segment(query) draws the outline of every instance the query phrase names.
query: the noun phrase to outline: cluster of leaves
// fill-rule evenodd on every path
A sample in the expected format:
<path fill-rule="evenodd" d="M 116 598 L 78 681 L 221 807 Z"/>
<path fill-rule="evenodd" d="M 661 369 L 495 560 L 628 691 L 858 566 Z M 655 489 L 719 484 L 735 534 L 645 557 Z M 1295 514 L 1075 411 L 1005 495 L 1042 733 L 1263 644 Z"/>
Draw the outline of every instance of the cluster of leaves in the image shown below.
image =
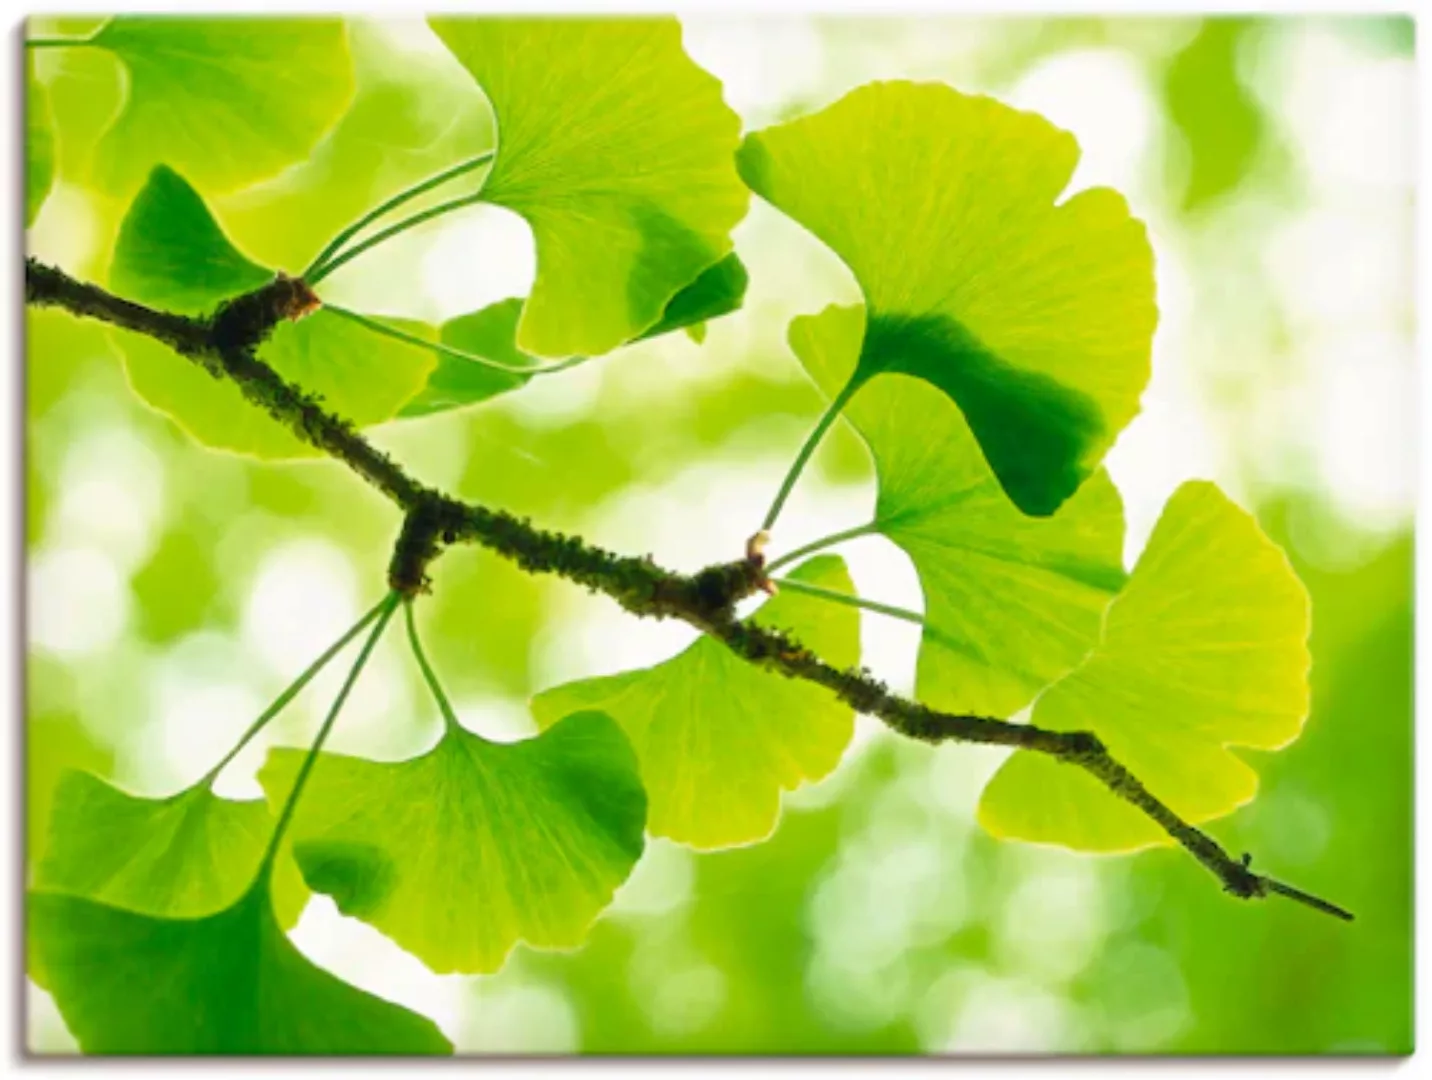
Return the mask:
<path fill-rule="evenodd" d="M 359 426 L 473 405 L 635 340 L 701 325 L 741 306 L 747 277 L 730 240 L 753 192 L 809 230 L 849 266 L 865 302 L 796 319 L 789 344 L 831 405 L 781 487 L 768 528 L 821 436 L 836 422 L 850 422 L 874 457 L 879 487 L 871 522 L 773 560 L 781 591 L 754 615 L 840 668 L 859 664 L 859 606 L 920 622 L 917 697 L 947 711 L 1006 717 L 1033 704 L 1033 721 L 1052 730 L 1091 730 L 1175 812 L 1194 824 L 1225 815 L 1254 796 L 1257 777 L 1227 746 L 1278 748 L 1297 736 L 1307 709 L 1308 598 L 1280 550 L 1213 484 L 1188 483 L 1173 496 L 1132 572 L 1124 570 L 1122 503 L 1100 460 L 1140 407 L 1156 320 L 1150 243 L 1118 193 L 1096 188 L 1060 200 L 1079 158 L 1075 140 L 1040 117 L 939 84 L 871 83 L 814 114 L 744 136 L 715 79 L 686 57 L 675 20 L 430 19 L 432 29 L 491 104 L 497 144 L 469 145 L 455 166 L 379 205 L 292 274 L 310 285 L 404 229 L 479 200 L 512 209 L 530 224 L 538 258 L 532 291 L 434 327 L 324 305 L 263 343 L 262 359 Z M 655 667 L 550 688 L 531 702 L 541 735 L 515 744 L 493 744 L 460 726 L 421 647 L 410 601 L 405 608 L 412 650 L 447 726 L 435 747 L 413 760 L 380 764 L 320 750 L 367 655 L 401 602 L 390 594 L 325 654 L 248 730 L 242 747 L 341 649 L 367 629 L 367 643 L 310 751 L 274 750 L 260 773 L 266 801 L 220 799 L 212 785 L 237 748 L 196 784 L 165 799 L 138 798 L 82 773 L 62 781 L 29 902 L 29 964 L 85 1050 L 101 1052 L 443 1052 L 451 1046 L 430 1022 L 345 984 L 303 959 L 284 934 L 312 889 L 440 971 L 494 972 L 519 940 L 537 948 L 575 947 L 639 859 L 647 832 L 705 850 L 755 842 L 774 831 L 783 791 L 831 773 L 853 736 L 853 711 L 821 689 L 749 665 L 709 638 Z M 92 154 L 96 181 L 132 195 L 108 272 L 114 292 L 165 311 L 203 315 L 275 276 L 228 237 L 204 198 L 255 183 L 310 153 L 353 105 L 348 35 L 339 20 L 214 20 L 118 17 L 69 47 L 107 50 L 128 70 L 128 89 Z M 994 835 L 1110 853 L 1172 842 L 1154 823 L 1082 773 L 1032 753 L 1015 753 L 983 792 L 979 819 Z M 134 390 L 207 446 L 278 459 L 311 452 L 226 384 L 139 334 L 114 331 Z M 867 532 L 883 535 L 910 556 L 926 598 L 922 616 L 857 596 L 841 558 L 822 550 Z M 29 55 L 27 221 L 40 211 L 54 174 L 52 119 Z M 469 189 L 383 228 L 380 221 L 419 197 L 456 182 Z"/>

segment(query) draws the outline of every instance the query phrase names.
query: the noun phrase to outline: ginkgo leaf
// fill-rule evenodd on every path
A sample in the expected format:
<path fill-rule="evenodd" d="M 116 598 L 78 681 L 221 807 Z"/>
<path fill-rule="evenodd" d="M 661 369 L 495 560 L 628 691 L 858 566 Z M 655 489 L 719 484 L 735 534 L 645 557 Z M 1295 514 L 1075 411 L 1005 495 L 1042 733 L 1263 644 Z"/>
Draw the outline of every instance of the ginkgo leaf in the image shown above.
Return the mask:
<path fill-rule="evenodd" d="M 38 890 L 79 896 L 143 914 L 192 918 L 214 913 L 238 901 L 255 877 L 276 823 L 263 800 L 237 801 L 218 798 L 202 783 L 165 798 L 145 798 L 127 794 L 91 774 L 72 770 L 62 775 L 55 788 L 45 855 L 37 866 L 32 886 Z M 276 864 L 275 903 L 281 925 L 293 925 L 308 895 L 291 859 L 284 857 Z"/>
<path fill-rule="evenodd" d="M 878 492 L 872 527 L 904 549 L 916 568 L 925 598 L 925 620 L 917 672 L 917 697 L 927 704 L 949 711 L 1006 717 L 1028 704 L 1040 690 L 1077 665 L 1096 643 L 1104 610 L 1125 579 L 1122 563 L 1123 519 L 1120 495 L 1102 469 L 1050 518 L 1027 517 L 1010 501 L 981 454 L 964 416 L 942 393 L 922 380 L 894 374 L 861 386 L 843 412 L 869 446 L 876 465 Z M 829 307 L 822 314 L 794 319 L 789 334 L 791 346 L 812 378 L 832 398 L 846 385 L 857 362 L 865 321 L 861 307 Z"/>
<path fill-rule="evenodd" d="M 530 377 L 520 374 L 521 369 L 539 366 L 545 362 L 519 349 L 515 339 L 523 305 L 522 298 L 509 298 L 444 323 L 440 329 L 441 342 L 514 369 L 512 374 L 453 356 L 442 355 L 423 390 L 403 407 L 399 415 L 407 417 L 423 416 L 479 402 L 526 384 Z M 661 320 L 638 337 L 640 341 L 679 329 L 690 330 L 740 307 L 748 281 L 747 270 L 734 253 L 720 260 L 672 298 Z"/>
<path fill-rule="evenodd" d="M 482 190 L 485 200 L 518 212 L 532 227 L 537 257 L 536 277 L 517 330 L 521 350 L 543 357 L 601 355 L 657 324 L 672 297 L 731 249 L 730 231 L 746 212 L 749 195 L 736 173 L 733 155 L 739 136 L 739 119 L 722 101 L 720 83 L 683 52 L 676 19 L 431 17 L 429 24 L 484 91 L 496 116 L 499 143 L 495 165 Z"/>
<path fill-rule="evenodd" d="M 207 315 L 223 301 L 260 286 L 274 276 L 235 250 L 196 191 L 175 170 L 156 167 L 122 222 L 110 271 L 110 285 L 126 298 L 178 314 Z M 425 383 L 436 362 L 431 351 L 377 334 L 322 309 L 300 321 L 281 323 L 258 351 L 262 359 L 305 391 L 321 396 L 326 406 L 360 426 L 389 420 Z M 307 456 L 315 453 L 276 420 L 244 400 L 232 381 L 214 379 L 207 371 L 149 338 L 117 330 L 114 337 L 122 352 L 132 386 L 151 405 L 170 416 L 199 441 L 209 446 L 271 458 Z M 434 337 L 432 328 L 402 320 L 385 321 L 418 336 Z"/>
<path fill-rule="evenodd" d="M 1136 412 L 1149 375 L 1151 339 L 1156 321 L 1152 256 L 1144 229 L 1112 189 L 1090 188 L 1055 204 L 1071 178 L 1079 153 L 1075 138 L 1038 116 L 938 84 L 883 82 L 861 86 L 821 112 L 748 135 L 736 156 L 741 174 L 751 188 L 826 243 L 850 267 L 868 303 L 868 322 L 854 379 L 859 384 L 887 371 L 909 374 L 935 385 L 959 405 L 994 472 L 1015 503 L 1027 514 L 1050 515 L 1094 471 L 1107 448 Z"/>
<path fill-rule="evenodd" d="M 1101 643 L 1085 663 L 1046 692 L 1036 704 L 1031 722 L 1053 730 L 1092 730 L 1149 791 L 1192 824 L 1223 816 L 1255 797 L 1257 774 L 1226 747 L 1281 748 L 1299 736 L 1309 707 L 1309 597 L 1283 552 L 1262 533 L 1254 519 L 1208 482 L 1189 482 L 1180 487 L 1166 506 L 1127 585 L 1107 610 Z M 1174 842 L 1151 819 L 1111 793 L 1084 771 L 1032 753 L 1018 752 L 1001 767 L 982 795 L 978 819 L 994 835 L 1106 853 Z"/>
<path fill-rule="evenodd" d="M 451 1044 L 430 1020 L 349 985 L 308 961 L 289 941 L 274 917 L 266 875 L 260 875 L 235 903 L 217 913 L 196 919 L 155 917 L 72 896 L 34 891 L 27 895 L 27 959 L 36 981 L 51 993 L 65 1023 L 85 1053 L 108 1054 L 450 1054 Z"/>
<path fill-rule="evenodd" d="M 630 743 L 609 717 L 584 712 L 534 738 L 502 745 L 454 727 L 426 754 L 404 762 L 382 763 L 336 754 L 320 755 L 294 820 L 293 850 L 309 887 L 332 896 L 342 912 L 372 924 L 437 972 L 496 972 L 519 939 L 539 948 L 575 948 L 643 851 L 646 800 Z M 272 750 L 259 778 L 275 805 L 287 795 L 305 755 L 299 750 Z"/>
<path fill-rule="evenodd" d="M 305 156 L 347 107 L 353 92 L 352 68 L 343 21 L 335 18 L 217 18 L 122 15 L 109 20 L 88 42 L 115 55 L 126 70 L 126 92 L 120 111 L 98 144 L 95 164 L 98 182 L 111 192 L 128 193 L 159 163 L 171 163 L 211 193 L 230 190 L 274 174 Z"/>
<path fill-rule="evenodd" d="M 723 644 L 704 636 L 672 659 L 647 669 L 570 683 L 544 691 L 532 700 L 533 715 L 544 728 L 579 710 L 598 709 L 616 719 L 635 746 L 649 801 L 648 831 L 698 848 L 711 849 L 758 841 L 772 834 L 779 816 L 781 791 L 824 777 L 836 767 L 853 734 L 853 711 L 823 688 L 766 671 L 736 656 Z M 849 667 L 859 658 L 857 611 L 793 591 L 784 591 L 761 607 L 754 617 L 758 624 L 788 632 L 833 666 Z M 842 559 L 822 555 L 803 564 L 788 576 L 809 584 L 846 593 L 853 591 Z"/>
<path fill-rule="evenodd" d="M 26 57 L 25 97 L 26 119 L 25 150 L 25 226 L 31 226 L 53 185 L 55 169 L 55 152 L 53 124 L 48 94 L 43 84 L 36 78 L 34 54 L 27 50 Z"/>

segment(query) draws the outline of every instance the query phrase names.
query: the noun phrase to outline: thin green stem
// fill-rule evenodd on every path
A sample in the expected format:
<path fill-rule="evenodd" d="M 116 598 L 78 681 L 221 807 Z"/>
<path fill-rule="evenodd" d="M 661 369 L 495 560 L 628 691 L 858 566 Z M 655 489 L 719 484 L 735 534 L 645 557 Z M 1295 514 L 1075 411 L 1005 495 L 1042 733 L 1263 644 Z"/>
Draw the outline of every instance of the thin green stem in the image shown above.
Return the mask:
<path fill-rule="evenodd" d="M 479 202 L 483 197 L 480 192 L 441 203 L 405 218 L 361 241 L 317 268 L 303 275 L 303 279 L 311 286 L 315 286 L 342 266 L 374 247 L 401 233 L 436 217 Z"/>
<path fill-rule="evenodd" d="M 405 600 L 406 624 L 412 651 L 425 680 L 445 721 L 446 729 L 450 732 L 459 732 L 463 730 L 457 718 L 455 711 L 441 686 L 435 671 L 429 663 L 419 637 L 415 622 L 413 601 L 410 597 Z"/>
<path fill-rule="evenodd" d="M 315 764 L 319 751 L 326 740 L 347 698 L 383 633 L 400 599 L 400 595 L 395 592 L 387 595 L 378 607 L 377 623 L 365 642 L 320 728 L 310 749 L 302 764 L 283 807 L 260 866 L 260 876 L 270 872 L 281 841 L 291 821 L 304 787 Z"/>
<path fill-rule="evenodd" d="M 874 521 L 862 525 L 829 535 L 795 549 L 770 562 L 766 568 L 767 574 L 809 555 L 850 539 L 872 534 L 878 530 Z"/>
<path fill-rule="evenodd" d="M 575 357 L 545 365 L 523 368 L 514 367 L 400 330 L 371 317 L 331 304 L 324 304 L 324 310 L 357 323 L 374 332 L 460 360 L 473 363 L 508 374 L 526 376 L 549 374 L 570 368 L 586 361 L 587 357 Z"/>
<path fill-rule="evenodd" d="M 761 527 L 762 531 L 769 531 L 775 523 L 784 504 L 806 464 L 826 432 L 861 384 L 853 377 L 831 403 L 802 447 L 785 477 L 776 497 L 767 514 Z"/>
<path fill-rule="evenodd" d="M 788 578 L 778 578 L 774 581 L 781 588 L 809 595 L 824 600 L 852 607 L 864 609 L 912 623 L 923 626 L 925 621 L 920 614 L 908 610 L 847 594 L 826 589 Z"/>
<path fill-rule="evenodd" d="M 211 788 L 219 775 L 255 736 L 284 709 L 331 660 L 380 614 L 386 598 L 365 614 L 291 683 L 249 727 L 230 751 L 214 766 L 201 782 Z"/>
<path fill-rule="evenodd" d="M 302 277 L 311 283 L 316 280 L 313 276 L 350 239 L 366 227 L 400 206 L 451 180 L 474 170 L 492 161 L 495 151 L 488 151 L 465 161 L 400 192 L 368 212 L 338 233 L 313 261 Z"/>
<path fill-rule="evenodd" d="M 45 48 L 80 47 L 92 45 L 93 41 L 91 37 L 83 38 L 37 38 L 27 39 L 24 43 L 25 47 L 34 49 Z"/>

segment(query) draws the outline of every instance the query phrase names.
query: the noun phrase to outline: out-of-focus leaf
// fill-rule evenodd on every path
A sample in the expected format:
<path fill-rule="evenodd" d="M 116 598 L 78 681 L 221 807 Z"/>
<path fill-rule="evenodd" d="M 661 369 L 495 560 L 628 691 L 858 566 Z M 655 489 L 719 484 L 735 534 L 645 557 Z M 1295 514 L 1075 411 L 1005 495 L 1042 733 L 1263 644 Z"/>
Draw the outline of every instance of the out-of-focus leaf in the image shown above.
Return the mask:
<path fill-rule="evenodd" d="M 1215 201 L 1237 187 L 1248 176 L 1259 151 L 1270 132 L 1257 98 L 1239 76 L 1238 63 L 1240 50 L 1257 36 L 1261 20 L 1246 18 L 1208 18 L 1194 39 L 1172 59 L 1165 73 L 1163 90 L 1170 120 L 1183 139 L 1188 154 L 1188 171 L 1182 194 L 1183 209 L 1196 210 Z"/>
<path fill-rule="evenodd" d="M 334 18 L 233 18 L 120 15 L 107 22 L 89 42 L 118 56 L 127 74 L 124 104 L 96 148 L 98 181 L 112 191 L 126 192 L 137 186 L 157 163 L 173 164 L 209 192 L 227 191 L 273 174 L 306 155 L 347 106 L 352 95 L 353 79 L 344 23 Z"/>
<path fill-rule="evenodd" d="M 306 157 L 274 177 L 213 201 L 233 241 L 267 266 L 304 267 L 347 225 L 399 192 L 493 145 L 494 128 L 488 107 L 467 73 L 453 64 L 416 63 L 394 48 L 390 24 L 357 18 L 347 24 L 357 89 L 352 104 Z M 391 280 L 389 250 L 355 265 L 381 279 Z M 442 187 L 430 199 L 448 199 L 462 190 Z M 426 203 L 420 199 L 403 210 L 422 208 Z M 464 181 L 474 184 L 479 173 Z"/>
<path fill-rule="evenodd" d="M 26 131 L 25 138 L 25 223 L 27 227 L 33 223 L 54 182 L 55 158 L 53 123 L 47 90 L 36 77 L 34 55 L 27 50 L 25 88 Z"/>

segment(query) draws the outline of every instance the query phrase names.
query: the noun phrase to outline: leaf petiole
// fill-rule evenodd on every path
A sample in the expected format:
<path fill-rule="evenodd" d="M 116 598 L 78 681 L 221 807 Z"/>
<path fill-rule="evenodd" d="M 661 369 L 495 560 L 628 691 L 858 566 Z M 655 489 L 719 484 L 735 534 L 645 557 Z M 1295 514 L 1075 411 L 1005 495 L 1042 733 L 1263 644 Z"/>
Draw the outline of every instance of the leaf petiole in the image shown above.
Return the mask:
<path fill-rule="evenodd" d="M 78 47 L 93 45 L 93 38 L 34 38 L 24 41 L 25 47 L 34 49 L 45 48 Z"/>
<path fill-rule="evenodd" d="M 323 744 L 326 740 L 347 698 L 383 633 L 400 599 L 400 594 L 391 591 L 379 604 L 376 610 L 377 621 L 343 683 L 301 766 L 281 811 L 267 849 L 259 865 L 259 877 L 270 873 L 281 841 L 291 821 L 301 794 Z"/>
<path fill-rule="evenodd" d="M 918 625 L 924 626 L 923 616 L 915 612 L 859 597 L 826 589 L 789 578 L 778 578 L 774 581 L 782 588 L 809 595 L 815 598 L 848 606 L 871 611 Z"/>
<path fill-rule="evenodd" d="M 362 241 L 318 267 L 304 273 L 303 278 L 310 286 L 316 285 L 339 268 L 376 246 L 431 219 L 476 203 L 483 199 L 479 192 L 441 203 L 402 219 Z"/>
<path fill-rule="evenodd" d="M 795 549 L 770 562 L 766 567 L 767 574 L 772 573 L 781 567 L 847 540 L 875 533 L 878 529 L 874 521 L 832 534 Z"/>
<path fill-rule="evenodd" d="M 487 151 L 435 175 L 399 193 L 373 209 L 339 232 L 319 254 L 301 276 L 311 284 L 320 279 L 314 275 L 326 276 L 327 271 L 320 272 L 326 263 L 353 237 L 365 228 L 401 205 L 449 181 L 491 162 L 495 155 L 495 151 Z"/>
<path fill-rule="evenodd" d="M 235 745 L 210 771 L 200 782 L 211 788 L 218 776 L 259 732 L 280 713 L 336 655 L 340 652 L 380 614 L 386 598 L 365 614 L 307 668 L 268 706 L 243 734 Z"/>
<path fill-rule="evenodd" d="M 783 506 L 805 466 L 823 437 L 850 399 L 863 383 L 853 377 L 831 402 L 802 446 L 795 460 L 788 471 L 761 527 L 762 531 L 770 532 Z"/>
<path fill-rule="evenodd" d="M 455 712 L 424 652 L 416 627 L 412 601 L 410 597 L 405 603 L 405 612 L 408 635 L 414 657 L 444 719 L 446 729 L 451 732 L 459 732 L 463 731 Z"/>
<path fill-rule="evenodd" d="M 508 374 L 523 376 L 533 376 L 553 373 L 568 369 L 586 361 L 588 357 L 573 357 L 550 364 L 526 368 L 514 367 L 400 330 L 375 319 L 336 305 L 324 304 L 323 309 L 361 325 L 374 332 L 453 358 L 487 367 Z"/>

